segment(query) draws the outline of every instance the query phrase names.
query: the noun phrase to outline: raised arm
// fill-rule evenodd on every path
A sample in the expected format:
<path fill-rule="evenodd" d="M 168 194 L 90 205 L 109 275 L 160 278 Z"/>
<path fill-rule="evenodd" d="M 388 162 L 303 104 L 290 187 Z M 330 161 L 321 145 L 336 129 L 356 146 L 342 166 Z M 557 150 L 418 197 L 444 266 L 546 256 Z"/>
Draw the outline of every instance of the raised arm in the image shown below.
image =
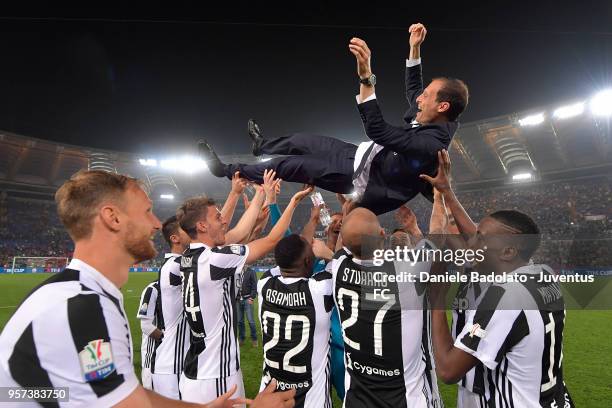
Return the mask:
<path fill-rule="evenodd" d="M 279 220 L 267 236 L 254 241 L 248 244 L 249 252 L 246 262 L 250 263 L 262 258 L 264 256 L 271 251 L 282 237 L 289 226 L 295 209 L 302 199 L 312 192 L 314 187 L 313 186 L 309 186 L 304 189 L 293 196 Z"/>
<path fill-rule="evenodd" d="M 447 233 L 448 217 L 442 194 L 436 189 L 434 189 L 434 199 L 431 217 L 430 218 L 430 225 L 429 234 L 443 234 Z"/>
<path fill-rule="evenodd" d="M 356 57 L 357 65 L 357 71 L 360 81 L 360 87 L 359 100 L 362 102 L 374 95 L 375 91 L 374 84 L 370 83 L 364 83 L 364 80 L 366 80 L 372 76 L 371 63 L 371 52 L 366 43 L 366 42 L 358 38 L 351 38 L 349 45 L 349 51 Z"/>
<path fill-rule="evenodd" d="M 424 237 L 420 228 L 419 228 L 416 216 L 412 210 L 408 207 L 404 205 L 397 210 L 395 214 L 395 218 L 400 225 L 403 231 L 409 234 L 413 245 L 420 241 Z"/>
<path fill-rule="evenodd" d="M 232 178 L 232 187 L 227 199 L 226 200 L 222 209 L 221 210 L 221 214 L 224 220 L 226 220 L 227 224 L 230 225 L 235 211 L 235 209 L 241 195 L 246 187 L 247 181 L 246 179 L 240 178 L 239 172 L 235 172 Z"/>
<path fill-rule="evenodd" d="M 416 98 L 423 90 L 423 84 L 421 64 L 420 57 L 421 59 L 420 47 L 424 40 L 427 33 L 427 31 L 423 24 L 419 23 L 410 25 L 409 29 L 410 37 L 409 42 L 410 48 L 406 66 L 406 98 L 412 108 L 416 107 Z"/>
<path fill-rule="evenodd" d="M 252 232 L 263 204 L 265 197 L 265 193 L 263 187 L 257 185 L 256 189 L 256 193 L 247 209 L 236 226 L 231 230 L 226 233 L 226 243 L 230 244 L 235 243 L 244 242 Z M 267 184 L 273 183 L 275 174 L 275 172 L 271 170 L 266 170 L 264 173 L 264 184 L 269 183 Z"/>
<path fill-rule="evenodd" d="M 301 236 L 312 245 L 315 231 L 319 221 L 321 206 L 315 206 L 313 205 L 310 216 L 309 220 L 302 229 Z"/>
<path fill-rule="evenodd" d="M 449 176 L 451 163 L 449 154 L 446 150 L 438 151 L 438 168 L 436 176 L 432 177 L 423 174 L 418 176 L 431 184 L 440 192 L 444 200 L 446 207 L 450 210 L 458 228 L 461 233 L 470 236 L 476 233 L 477 227 L 460 203 L 451 187 Z"/>

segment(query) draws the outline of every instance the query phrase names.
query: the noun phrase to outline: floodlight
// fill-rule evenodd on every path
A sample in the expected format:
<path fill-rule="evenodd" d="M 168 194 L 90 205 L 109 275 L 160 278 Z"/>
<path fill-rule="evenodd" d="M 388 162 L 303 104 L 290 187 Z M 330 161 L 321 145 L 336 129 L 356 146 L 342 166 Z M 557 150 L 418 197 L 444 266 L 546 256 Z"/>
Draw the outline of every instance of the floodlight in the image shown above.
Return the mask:
<path fill-rule="evenodd" d="M 600 92 L 594 95 L 590 102 L 591 111 L 594 115 L 599 116 L 612 116 L 612 89 L 608 89 Z"/>
<path fill-rule="evenodd" d="M 526 173 L 518 173 L 513 175 L 512 178 L 514 181 L 518 181 L 529 180 L 532 178 L 532 174 L 528 172 Z"/>
<path fill-rule="evenodd" d="M 521 119 L 519 119 L 519 122 L 520 126 L 533 126 L 538 125 L 544 122 L 545 118 L 545 116 L 543 112 L 541 113 L 536 114 L 528 116 L 527 116 Z"/>
<path fill-rule="evenodd" d="M 585 104 L 584 102 L 580 102 L 575 104 L 564 106 L 558 108 L 554 111 L 553 116 L 558 119 L 565 119 L 580 115 L 584 112 Z"/>

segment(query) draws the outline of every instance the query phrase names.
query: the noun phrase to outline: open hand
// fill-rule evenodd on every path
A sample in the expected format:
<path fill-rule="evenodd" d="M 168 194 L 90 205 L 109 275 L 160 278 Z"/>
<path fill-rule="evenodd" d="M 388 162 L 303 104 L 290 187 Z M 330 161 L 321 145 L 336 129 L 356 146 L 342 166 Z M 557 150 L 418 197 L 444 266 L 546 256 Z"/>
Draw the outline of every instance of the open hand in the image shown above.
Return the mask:
<path fill-rule="evenodd" d="M 292 389 L 288 391 L 280 392 L 275 392 L 277 384 L 274 378 L 267 387 L 263 391 L 259 393 L 255 399 L 250 405 L 251 408 L 292 408 L 296 405 L 294 399 L 296 390 Z"/>
<path fill-rule="evenodd" d="M 232 182 L 231 180 L 232 186 L 231 191 L 236 194 L 242 194 L 248 182 L 246 179 L 240 177 L 240 175 L 238 171 L 236 171 L 232 177 Z"/>
<path fill-rule="evenodd" d="M 424 180 L 430 183 L 434 188 L 438 190 L 442 193 L 450 189 L 450 174 L 451 164 L 450 157 L 447 150 L 439 150 L 438 153 L 438 165 L 437 172 L 435 177 L 431 177 L 425 174 L 421 174 L 419 177 Z"/>
<path fill-rule="evenodd" d="M 209 403 L 202 405 L 203 408 L 231 408 L 237 405 L 250 404 L 254 401 L 243 398 L 239 398 L 229 399 L 235 393 L 237 389 L 237 385 L 235 383 L 228 391 L 216 399 Z"/>
<path fill-rule="evenodd" d="M 305 185 L 303 189 L 294 194 L 294 195 L 291 200 L 297 204 L 303 199 L 315 190 L 313 185 Z"/>

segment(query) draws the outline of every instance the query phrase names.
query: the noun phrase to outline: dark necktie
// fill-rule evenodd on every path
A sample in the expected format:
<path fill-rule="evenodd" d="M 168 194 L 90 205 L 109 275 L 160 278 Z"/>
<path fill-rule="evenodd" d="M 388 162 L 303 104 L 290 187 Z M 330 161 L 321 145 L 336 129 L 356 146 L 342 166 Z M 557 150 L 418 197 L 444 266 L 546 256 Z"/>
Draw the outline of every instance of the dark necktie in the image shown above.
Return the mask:
<path fill-rule="evenodd" d="M 360 163 L 357 169 L 354 173 L 352 180 L 356 180 L 361 174 L 366 164 L 370 154 L 374 148 L 375 144 L 374 142 L 371 142 L 369 147 L 364 154 Z"/>

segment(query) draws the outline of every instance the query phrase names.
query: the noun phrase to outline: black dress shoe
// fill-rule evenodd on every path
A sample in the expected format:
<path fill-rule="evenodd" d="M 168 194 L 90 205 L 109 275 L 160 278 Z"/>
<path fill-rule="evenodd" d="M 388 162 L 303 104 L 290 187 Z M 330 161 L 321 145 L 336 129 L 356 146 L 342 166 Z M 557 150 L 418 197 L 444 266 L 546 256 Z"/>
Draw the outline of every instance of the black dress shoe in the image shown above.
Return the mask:
<path fill-rule="evenodd" d="M 260 156 L 262 153 L 260 149 L 263 143 L 264 139 L 260 129 L 254 119 L 249 119 L 248 124 L 248 132 L 253 142 L 252 151 L 255 156 Z"/>
<path fill-rule="evenodd" d="M 206 140 L 200 140 L 198 143 L 198 148 L 200 156 L 206 163 L 209 169 L 212 174 L 218 177 L 225 177 L 226 175 L 225 169 L 227 165 L 223 164 L 213 149 L 210 145 Z"/>

